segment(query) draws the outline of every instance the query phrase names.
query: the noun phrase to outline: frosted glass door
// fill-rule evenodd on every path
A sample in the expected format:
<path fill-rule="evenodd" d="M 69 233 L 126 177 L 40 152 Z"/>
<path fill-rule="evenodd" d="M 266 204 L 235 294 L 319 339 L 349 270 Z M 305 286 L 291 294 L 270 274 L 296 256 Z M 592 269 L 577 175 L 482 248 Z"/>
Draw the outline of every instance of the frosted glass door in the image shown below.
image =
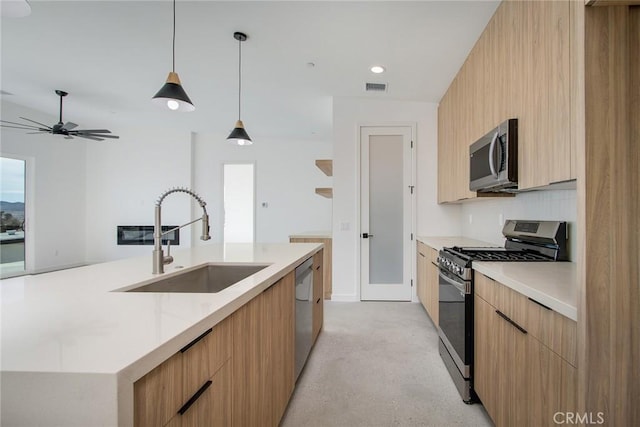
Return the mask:
<path fill-rule="evenodd" d="M 373 284 L 402 284 L 403 278 L 403 176 L 402 135 L 371 135 L 369 141 L 369 228 L 373 235 L 369 242 L 369 282 Z"/>
<path fill-rule="evenodd" d="M 412 166 L 411 143 L 412 127 L 361 127 L 361 172 L 360 176 L 361 190 L 360 204 L 361 220 L 360 228 L 361 280 L 361 300 L 392 300 L 407 301 L 411 300 L 411 272 L 412 194 Z"/>

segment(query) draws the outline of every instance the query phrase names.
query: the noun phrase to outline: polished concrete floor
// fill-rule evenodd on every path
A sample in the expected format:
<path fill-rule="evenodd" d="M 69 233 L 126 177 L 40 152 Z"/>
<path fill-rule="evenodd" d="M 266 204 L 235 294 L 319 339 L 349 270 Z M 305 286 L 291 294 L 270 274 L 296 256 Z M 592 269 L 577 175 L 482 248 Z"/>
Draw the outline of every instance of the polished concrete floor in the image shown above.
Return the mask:
<path fill-rule="evenodd" d="M 301 375 L 281 425 L 285 427 L 342 426 L 492 426 L 491 422 L 481 404 L 468 405 L 463 403 L 439 355 L 437 332 L 421 305 L 416 303 L 372 302 L 325 302 L 325 318 L 324 327 Z"/>

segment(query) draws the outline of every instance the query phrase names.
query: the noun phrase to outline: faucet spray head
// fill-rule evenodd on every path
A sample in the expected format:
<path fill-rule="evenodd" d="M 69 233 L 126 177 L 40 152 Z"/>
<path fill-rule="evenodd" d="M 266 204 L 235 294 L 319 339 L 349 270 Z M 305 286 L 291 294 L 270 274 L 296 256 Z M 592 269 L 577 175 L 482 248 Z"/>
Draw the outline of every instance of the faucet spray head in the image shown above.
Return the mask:
<path fill-rule="evenodd" d="M 202 234 L 200 239 L 204 241 L 212 239 L 211 238 L 209 232 L 209 217 L 207 213 L 204 213 L 202 217 Z"/>

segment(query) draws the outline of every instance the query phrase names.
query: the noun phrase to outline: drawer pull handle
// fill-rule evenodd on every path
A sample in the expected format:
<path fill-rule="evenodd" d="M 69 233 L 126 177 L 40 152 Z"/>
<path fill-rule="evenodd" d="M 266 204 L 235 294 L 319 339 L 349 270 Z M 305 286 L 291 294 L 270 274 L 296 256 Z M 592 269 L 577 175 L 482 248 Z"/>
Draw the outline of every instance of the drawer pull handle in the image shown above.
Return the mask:
<path fill-rule="evenodd" d="M 321 302 L 319 301 L 322 299 L 318 298 L 316 302 L 317 304 Z"/>
<path fill-rule="evenodd" d="M 524 334 L 527 334 L 527 331 L 499 310 L 496 310 L 496 313 L 505 320 Z"/>
<path fill-rule="evenodd" d="M 425 257 L 425 255 L 421 252 L 419 252 L 419 255 L 423 257 Z"/>
<path fill-rule="evenodd" d="M 538 305 L 550 311 L 554 311 L 551 308 L 537 301 L 532 298 L 528 297 L 529 300 Z"/>
<path fill-rule="evenodd" d="M 316 268 L 316 270 L 319 270 L 321 266 L 322 265 L 318 265 Z"/>
<path fill-rule="evenodd" d="M 185 346 L 181 349 L 180 350 L 181 353 L 185 353 L 188 350 L 199 341 L 205 337 L 207 335 L 212 332 L 212 328 L 210 328 L 191 342 Z"/>
<path fill-rule="evenodd" d="M 178 413 L 179 415 L 183 415 L 195 402 L 206 390 L 212 383 L 212 382 L 213 381 L 209 380 L 179 409 Z"/>
<path fill-rule="evenodd" d="M 431 260 L 431 264 L 434 265 L 434 266 L 439 268 L 439 265 L 435 263 L 432 261 Z"/>

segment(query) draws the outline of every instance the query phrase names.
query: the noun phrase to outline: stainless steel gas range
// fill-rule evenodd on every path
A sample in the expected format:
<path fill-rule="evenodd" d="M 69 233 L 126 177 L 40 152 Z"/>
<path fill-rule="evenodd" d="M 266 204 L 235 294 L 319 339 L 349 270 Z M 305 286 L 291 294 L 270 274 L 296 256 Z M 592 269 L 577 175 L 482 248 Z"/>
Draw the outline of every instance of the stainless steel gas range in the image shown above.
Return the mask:
<path fill-rule="evenodd" d="M 442 358 L 464 402 L 473 403 L 477 399 L 473 390 L 473 272 L 472 261 L 521 262 L 541 262 L 564 261 L 568 259 L 567 249 L 568 233 L 566 222 L 553 221 L 507 220 L 503 228 L 502 233 L 506 239 L 504 247 L 448 247 L 441 250 L 438 258 L 439 272 L 439 350 Z"/>

